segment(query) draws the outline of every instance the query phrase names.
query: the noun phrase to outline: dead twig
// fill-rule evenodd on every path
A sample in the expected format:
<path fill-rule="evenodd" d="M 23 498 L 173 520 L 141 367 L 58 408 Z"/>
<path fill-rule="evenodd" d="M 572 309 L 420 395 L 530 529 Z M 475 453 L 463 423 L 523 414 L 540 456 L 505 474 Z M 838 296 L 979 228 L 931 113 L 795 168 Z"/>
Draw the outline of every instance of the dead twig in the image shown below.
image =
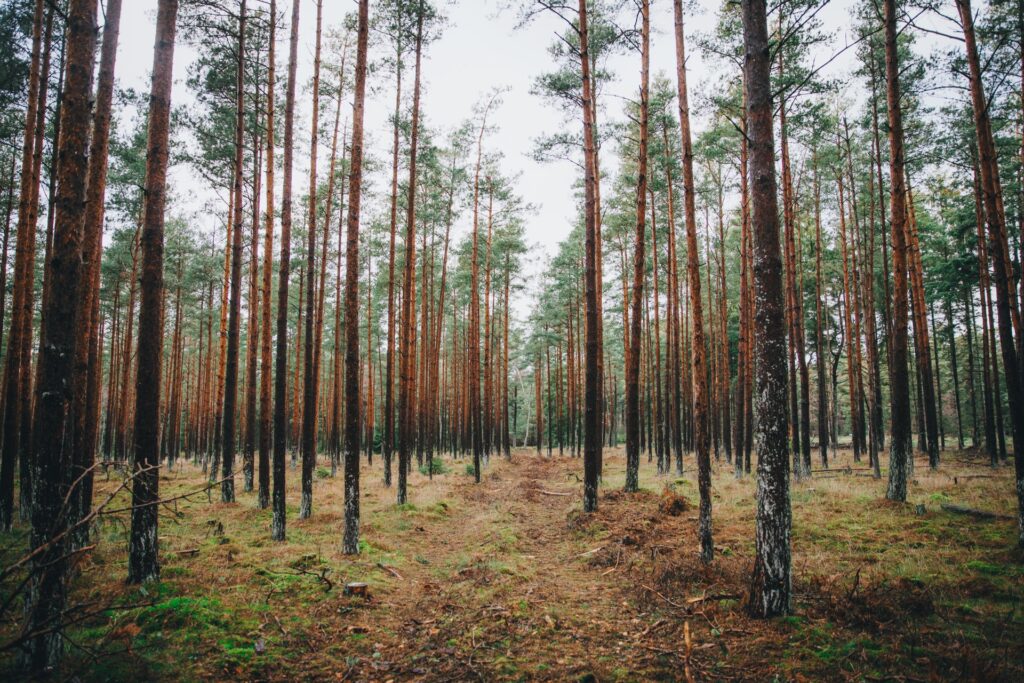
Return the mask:
<path fill-rule="evenodd" d="M 642 588 L 656 595 L 670 605 L 676 607 L 680 609 L 689 610 L 689 606 L 675 602 L 656 590 L 650 587 L 645 585 L 641 585 Z"/>
<path fill-rule="evenodd" d="M 379 568 L 387 572 L 396 578 L 400 580 L 404 580 L 404 577 L 396 570 L 392 567 L 386 565 L 380 562 L 376 563 L 376 565 Z"/>

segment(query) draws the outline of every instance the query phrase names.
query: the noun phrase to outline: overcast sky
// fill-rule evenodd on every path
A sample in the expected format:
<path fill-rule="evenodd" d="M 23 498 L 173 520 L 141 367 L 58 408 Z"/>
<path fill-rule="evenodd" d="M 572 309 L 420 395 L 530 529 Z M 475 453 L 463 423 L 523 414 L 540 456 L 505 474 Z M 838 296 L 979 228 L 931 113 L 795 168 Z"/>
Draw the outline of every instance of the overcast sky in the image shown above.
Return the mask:
<path fill-rule="evenodd" d="M 578 169 L 567 162 L 537 163 L 528 156 L 535 138 L 563 127 L 562 113 L 529 92 L 534 78 L 552 67 L 548 49 L 563 25 L 553 16 L 542 16 L 524 28 L 518 28 L 515 12 L 501 9 L 509 0 L 455 0 L 443 6 L 449 22 L 441 38 L 429 46 L 424 62 L 423 112 L 432 126 L 451 129 L 470 116 L 473 105 L 495 86 L 509 89 L 493 119 L 498 129 L 487 139 L 487 148 L 504 152 L 506 172 L 520 174 L 518 193 L 538 207 L 527 228 L 528 241 L 546 254 L 553 254 L 557 244 L 569 232 L 575 210 L 573 187 Z M 151 64 L 156 0 L 131 0 L 124 5 L 117 72 L 120 86 L 148 90 L 148 75 Z M 375 83 L 366 116 L 368 153 L 386 159 L 391 146 L 388 117 L 393 101 L 393 86 L 389 81 Z M 668 0 L 652 1 L 652 76 L 674 74 L 674 40 L 672 34 L 672 3 Z M 695 33 L 710 30 L 718 3 L 705 1 L 690 10 L 686 22 L 691 88 L 698 93 L 719 74 L 711 74 L 695 46 Z M 631 53 L 615 58 L 611 65 L 617 79 L 602 95 L 605 120 L 620 119 L 624 99 L 635 97 L 639 75 L 639 54 Z M 301 10 L 299 83 L 306 84 L 311 78 L 315 21 L 315 0 L 303 0 Z M 851 0 L 831 3 L 820 15 L 828 27 L 837 31 L 835 46 L 842 47 L 849 39 Z M 186 168 L 178 168 L 173 176 L 178 202 L 201 204 L 204 189 Z M 195 52 L 187 45 L 180 44 L 175 57 L 175 104 L 186 102 L 190 98 L 183 80 Z M 344 14 L 357 8 L 355 0 L 324 0 L 324 27 L 339 26 Z M 829 68 L 837 76 L 852 67 L 853 49 Z M 288 35 L 279 33 L 279 78 L 283 78 Z M 301 169 L 308 167 L 306 142 L 297 148 L 296 177 L 301 178 Z M 305 105 L 298 115 L 308 131 L 309 109 Z M 614 159 L 607 153 L 606 166 L 614 167 Z M 279 11 L 292 3 L 279 0 Z M 207 214 L 206 221 L 223 220 Z M 541 262 L 539 255 L 531 260 L 535 265 Z M 699 117 L 694 127 L 701 128 Z"/>

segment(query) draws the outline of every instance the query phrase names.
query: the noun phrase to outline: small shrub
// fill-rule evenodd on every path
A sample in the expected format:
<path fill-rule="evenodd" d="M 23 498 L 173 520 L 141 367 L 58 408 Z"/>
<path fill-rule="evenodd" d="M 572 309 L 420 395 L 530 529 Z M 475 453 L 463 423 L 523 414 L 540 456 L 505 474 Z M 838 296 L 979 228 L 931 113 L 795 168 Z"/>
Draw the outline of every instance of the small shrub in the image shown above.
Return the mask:
<path fill-rule="evenodd" d="M 449 469 L 440 457 L 433 457 L 430 462 L 429 465 L 425 463 L 419 467 L 419 473 L 425 476 L 432 475 L 441 475 L 447 473 Z"/>

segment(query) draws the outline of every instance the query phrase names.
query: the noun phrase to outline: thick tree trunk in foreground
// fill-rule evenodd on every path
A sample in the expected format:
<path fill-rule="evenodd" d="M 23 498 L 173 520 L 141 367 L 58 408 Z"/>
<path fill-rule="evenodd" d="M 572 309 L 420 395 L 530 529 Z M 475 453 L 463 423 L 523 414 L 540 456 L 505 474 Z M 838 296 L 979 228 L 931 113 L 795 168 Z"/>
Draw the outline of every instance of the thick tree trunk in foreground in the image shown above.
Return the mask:
<path fill-rule="evenodd" d="M 158 553 L 158 474 L 159 458 L 157 434 L 160 387 L 160 362 L 162 341 L 163 237 L 174 46 L 178 0 L 161 0 L 158 11 L 149 117 L 149 136 L 147 147 L 146 201 L 141 241 L 143 250 L 138 361 L 139 370 L 136 382 L 136 417 L 135 440 L 136 475 L 133 488 L 132 531 L 129 558 L 129 584 L 158 579 L 159 574 Z"/>
<path fill-rule="evenodd" d="M 346 399 L 345 422 L 345 523 L 343 550 L 346 554 L 357 554 L 359 550 L 359 365 L 358 310 L 358 247 L 362 181 L 363 131 L 367 61 L 368 23 L 368 0 L 361 0 L 359 6 L 357 53 L 355 71 L 353 124 L 351 146 L 351 164 L 347 229 L 345 313 L 346 327 L 345 385 Z"/>
<path fill-rule="evenodd" d="M 98 388 L 100 359 L 98 341 L 100 270 L 107 166 L 115 65 L 120 24 L 121 0 L 108 0 L 107 5 L 88 165 L 86 212 L 83 234 L 82 292 L 78 299 L 76 318 L 78 342 L 76 349 L 74 372 L 74 421 L 72 482 L 74 482 L 72 520 L 77 521 L 89 513 L 91 507 L 93 471 L 98 423 Z M 83 524 L 74 531 L 76 547 L 84 546 L 88 538 L 88 526 Z"/>
<path fill-rule="evenodd" d="M 786 347 L 781 256 L 780 252 L 777 191 L 774 165 L 773 110 L 765 4 L 763 0 L 744 0 L 742 6 L 745 52 L 744 58 L 753 232 L 754 278 L 755 347 L 758 445 L 756 551 L 748 610 L 754 617 L 771 617 L 786 614 L 790 611 L 791 579 L 789 465 L 787 449 L 787 424 Z"/>
<path fill-rule="evenodd" d="M 698 485 L 700 496 L 700 512 L 698 529 L 701 559 L 708 564 L 713 558 L 711 506 L 709 441 L 707 427 L 707 374 L 697 236 L 693 160 L 686 74 L 682 0 L 674 0 L 674 18 L 676 49 L 676 69 L 683 158 L 684 207 L 686 228 L 690 311 L 693 322 L 691 353 L 693 380 L 694 441 L 698 470 Z M 736 458 L 741 459 L 740 451 L 737 447 Z"/>
<path fill-rule="evenodd" d="M 66 13 L 68 43 L 65 82 L 60 113 L 60 128 L 53 240 L 47 267 L 51 284 L 43 301 L 38 379 L 34 394 L 36 403 L 32 445 L 33 486 L 30 542 L 33 552 L 24 632 L 32 635 L 24 652 L 24 664 L 34 674 L 41 674 L 56 665 L 63 651 L 62 627 L 67 593 L 70 543 L 67 532 L 74 517 L 66 507 L 72 462 L 73 400 L 73 363 L 78 342 L 75 320 L 82 269 L 82 235 L 84 227 L 93 67 L 96 38 L 96 0 L 71 0 Z M 23 395 L 19 399 L 27 402 L 30 397 Z M 161 340 L 159 328 L 154 339 Z"/>

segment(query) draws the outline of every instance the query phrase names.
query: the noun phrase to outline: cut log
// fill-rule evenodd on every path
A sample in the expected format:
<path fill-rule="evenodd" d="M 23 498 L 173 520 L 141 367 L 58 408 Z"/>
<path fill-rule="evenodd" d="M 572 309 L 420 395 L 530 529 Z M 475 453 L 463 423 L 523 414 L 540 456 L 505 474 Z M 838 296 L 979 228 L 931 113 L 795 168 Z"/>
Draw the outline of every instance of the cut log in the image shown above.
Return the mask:
<path fill-rule="evenodd" d="M 345 584 L 343 591 L 345 596 L 368 598 L 370 597 L 368 584 L 360 582 L 352 582 Z"/>

